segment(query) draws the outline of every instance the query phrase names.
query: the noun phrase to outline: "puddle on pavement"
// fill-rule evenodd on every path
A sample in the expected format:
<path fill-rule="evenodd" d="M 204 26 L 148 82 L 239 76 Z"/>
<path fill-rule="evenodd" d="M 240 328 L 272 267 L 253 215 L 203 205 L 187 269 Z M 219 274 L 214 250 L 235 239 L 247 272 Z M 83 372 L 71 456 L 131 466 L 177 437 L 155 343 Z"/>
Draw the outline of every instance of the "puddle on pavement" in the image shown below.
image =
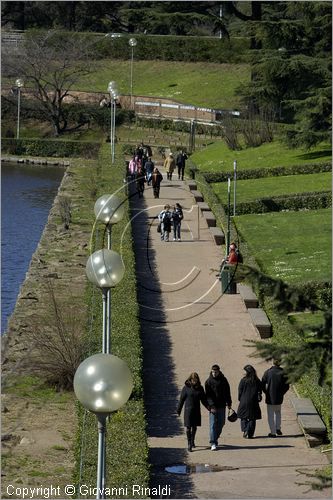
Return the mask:
<path fill-rule="evenodd" d="M 180 464 L 177 465 L 165 467 L 165 471 L 169 473 L 182 475 L 198 473 L 208 473 L 224 471 L 229 470 L 234 470 L 238 468 L 227 466 L 222 466 L 206 464 L 192 464 L 190 465 Z"/>

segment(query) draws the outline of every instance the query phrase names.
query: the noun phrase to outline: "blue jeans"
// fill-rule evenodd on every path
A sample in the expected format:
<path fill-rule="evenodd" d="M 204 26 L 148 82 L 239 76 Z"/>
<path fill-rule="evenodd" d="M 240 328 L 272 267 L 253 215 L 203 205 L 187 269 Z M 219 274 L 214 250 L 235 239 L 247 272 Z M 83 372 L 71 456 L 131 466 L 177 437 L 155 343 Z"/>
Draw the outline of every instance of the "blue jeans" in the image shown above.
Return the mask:
<path fill-rule="evenodd" d="M 217 445 L 218 444 L 218 440 L 221 434 L 223 426 L 225 425 L 226 411 L 225 407 L 223 408 L 216 408 L 216 413 L 214 414 L 210 413 L 209 417 L 210 433 L 210 443 L 213 444 Z"/>

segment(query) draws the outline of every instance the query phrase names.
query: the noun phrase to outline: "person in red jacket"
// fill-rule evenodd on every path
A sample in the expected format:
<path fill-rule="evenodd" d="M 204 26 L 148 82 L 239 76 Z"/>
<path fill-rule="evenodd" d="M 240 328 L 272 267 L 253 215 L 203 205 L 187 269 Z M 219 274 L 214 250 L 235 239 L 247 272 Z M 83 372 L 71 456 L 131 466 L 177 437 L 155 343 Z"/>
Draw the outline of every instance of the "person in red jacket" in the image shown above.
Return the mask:
<path fill-rule="evenodd" d="M 235 243 L 232 242 L 230 245 L 229 249 L 229 253 L 227 258 L 226 261 L 229 264 L 237 264 L 238 262 L 238 257 L 236 251 L 237 248 Z"/>

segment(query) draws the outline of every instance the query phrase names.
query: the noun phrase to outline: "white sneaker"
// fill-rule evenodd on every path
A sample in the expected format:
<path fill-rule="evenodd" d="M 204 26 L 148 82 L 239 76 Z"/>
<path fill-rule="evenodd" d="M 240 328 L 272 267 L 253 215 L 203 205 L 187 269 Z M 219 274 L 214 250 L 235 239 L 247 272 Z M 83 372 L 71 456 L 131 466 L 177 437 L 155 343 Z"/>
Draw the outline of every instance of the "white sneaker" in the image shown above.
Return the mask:
<path fill-rule="evenodd" d="M 211 447 L 211 451 L 215 451 L 217 448 L 215 444 L 212 444 Z"/>
<path fill-rule="evenodd" d="M 173 241 L 176 241 L 176 238 L 173 238 Z"/>

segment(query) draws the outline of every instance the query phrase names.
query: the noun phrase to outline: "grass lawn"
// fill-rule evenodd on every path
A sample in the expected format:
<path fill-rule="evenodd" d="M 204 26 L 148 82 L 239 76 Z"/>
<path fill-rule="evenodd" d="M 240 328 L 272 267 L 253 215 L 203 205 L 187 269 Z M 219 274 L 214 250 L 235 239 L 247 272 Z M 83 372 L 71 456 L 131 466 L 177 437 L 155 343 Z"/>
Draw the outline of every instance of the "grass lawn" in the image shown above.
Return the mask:
<path fill-rule="evenodd" d="M 294 175 L 243 180 L 237 181 L 236 186 L 236 202 L 247 202 L 269 196 L 289 195 L 299 193 L 328 191 L 331 189 L 332 179 L 332 175 L 329 171 L 323 173 Z M 221 183 L 213 183 L 212 186 L 214 191 L 223 203 L 227 203 L 227 182 Z"/>
<path fill-rule="evenodd" d="M 233 161 L 237 159 L 237 170 L 251 169 L 263 167 L 269 167 L 286 166 L 327 161 L 331 161 L 332 155 L 331 146 L 328 144 L 322 144 L 317 146 L 310 151 L 298 148 L 291 149 L 278 140 L 275 140 L 271 143 L 266 143 L 256 148 L 249 148 L 237 151 L 230 150 L 223 141 L 220 141 L 208 146 L 204 151 L 194 153 L 191 157 L 192 160 L 201 171 L 213 172 L 220 171 L 228 171 L 233 172 Z"/>
<path fill-rule="evenodd" d="M 237 229 L 249 245 L 250 250 L 262 267 L 263 271 L 271 276 L 279 278 L 289 283 L 297 283 L 314 280 L 331 280 L 331 234 L 332 216 L 331 209 L 321 209 L 308 211 L 286 212 L 238 216 L 234 218 Z"/>
<path fill-rule="evenodd" d="M 248 82 L 250 78 L 250 66 L 243 64 L 221 64 L 198 62 L 200 63 L 192 63 L 152 60 L 154 61 L 133 61 L 133 95 L 139 95 L 169 98 L 185 103 L 204 107 L 225 108 L 237 108 L 239 104 L 239 99 L 235 90 L 238 85 Z M 108 59 L 96 62 L 96 70 L 77 85 L 75 90 L 105 92 L 107 95 L 107 87 L 110 80 L 116 80 L 120 94 L 130 94 L 130 61 L 112 60 Z"/>

